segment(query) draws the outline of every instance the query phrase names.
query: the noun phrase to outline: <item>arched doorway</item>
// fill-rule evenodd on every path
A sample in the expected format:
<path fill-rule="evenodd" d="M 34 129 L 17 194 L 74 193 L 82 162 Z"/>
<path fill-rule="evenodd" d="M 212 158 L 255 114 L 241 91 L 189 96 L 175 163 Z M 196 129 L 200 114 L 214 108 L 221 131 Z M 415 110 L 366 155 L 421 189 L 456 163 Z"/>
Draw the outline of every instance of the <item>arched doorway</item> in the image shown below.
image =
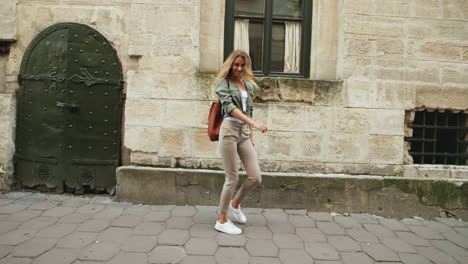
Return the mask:
<path fill-rule="evenodd" d="M 87 25 L 75 23 L 60 23 L 51 26 L 39 33 L 29 45 L 23 57 L 20 69 L 16 135 L 15 172 L 18 183 L 22 186 L 44 186 L 62 191 L 64 187 L 69 191 L 82 192 L 86 189 L 114 193 L 116 183 L 115 171 L 120 162 L 121 117 L 122 99 L 122 68 L 116 52 L 111 43 L 100 33 Z"/>

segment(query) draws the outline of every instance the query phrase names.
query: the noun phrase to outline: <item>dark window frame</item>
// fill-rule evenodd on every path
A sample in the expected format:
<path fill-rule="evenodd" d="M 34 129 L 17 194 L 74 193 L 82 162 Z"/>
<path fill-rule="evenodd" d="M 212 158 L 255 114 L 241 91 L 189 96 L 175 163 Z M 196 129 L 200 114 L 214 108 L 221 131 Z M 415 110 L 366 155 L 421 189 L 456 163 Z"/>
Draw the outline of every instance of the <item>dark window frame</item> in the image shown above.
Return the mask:
<path fill-rule="evenodd" d="M 278 77 L 301 78 L 308 78 L 310 74 L 310 64 L 312 24 L 312 8 L 313 0 L 302 0 L 302 18 L 300 19 L 284 17 L 275 17 L 275 20 L 281 19 L 281 21 L 302 21 L 301 44 L 300 73 L 270 72 L 271 58 L 271 46 L 273 18 L 273 0 L 265 0 L 265 17 L 261 17 L 264 21 L 264 44 L 263 49 L 264 51 L 262 65 L 262 71 L 254 71 L 254 75 L 258 77 Z M 236 18 L 253 19 L 260 18 L 256 16 L 235 15 L 235 0 L 226 0 L 225 13 L 224 38 L 224 61 L 234 48 L 234 27 Z"/>
<path fill-rule="evenodd" d="M 429 111 L 425 110 L 415 112 L 415 120 L 408 126 L 413 129 L 413 133 L 412 137 L 405 137 L 405 140 L 411 143 L 411 149 L 409 153 L 413 158 L 415 164 L 433 164 L 456 165 L 465 165 L 468 158 L 467 148 L 468 142 L 465 138 L 467 134 L 468 128 L 466 124 L 468 117 L 462 111 L 458 113 L 452 113 L 448 110 L 441 112 L 437 111 Z M 441 135 L 451 135 L 452 145 L 446 145 L 447 143 Z M 449 148 L 453 149 L 450 151 L 445 151 Z"/>

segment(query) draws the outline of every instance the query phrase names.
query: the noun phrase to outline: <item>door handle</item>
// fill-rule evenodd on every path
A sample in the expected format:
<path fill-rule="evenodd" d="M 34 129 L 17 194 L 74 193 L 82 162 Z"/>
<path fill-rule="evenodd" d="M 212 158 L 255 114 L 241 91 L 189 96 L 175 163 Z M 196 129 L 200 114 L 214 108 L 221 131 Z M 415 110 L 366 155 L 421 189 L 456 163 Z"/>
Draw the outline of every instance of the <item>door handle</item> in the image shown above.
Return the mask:
<path fill-rule="evenodd" d="M 79 109 L 79 105 L 74 104 L 70 104 L 61 102 L 56 102 L 56 106 L 60 108 L 63 108 L 68 109 L 72 111 L 75 111 Z"/>

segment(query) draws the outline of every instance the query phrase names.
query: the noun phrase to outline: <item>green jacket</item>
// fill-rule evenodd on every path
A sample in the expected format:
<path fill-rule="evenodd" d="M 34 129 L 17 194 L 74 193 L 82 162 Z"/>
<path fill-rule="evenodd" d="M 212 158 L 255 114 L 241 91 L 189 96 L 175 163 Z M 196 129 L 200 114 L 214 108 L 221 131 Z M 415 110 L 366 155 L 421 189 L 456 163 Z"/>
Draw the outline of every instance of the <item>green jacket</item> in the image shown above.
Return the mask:
<path fill-rule="evenodd" d="M 222 105 L 222 112 L 224 118 L 233 116 L 229 114 L 236 108 L 237 108 L 247 116 L 251 118 L 253 111 L 253 105 L 254 87 L 252 83 L 248 81 L 244 81 L 248 92 L 247 107 L 247 112 L 242 111 L 241 93 L 239 88 L 234 81 L 229 80 L 229 86 L 224 78 L 217 83 L 216 92 L 219 98 Z"/>

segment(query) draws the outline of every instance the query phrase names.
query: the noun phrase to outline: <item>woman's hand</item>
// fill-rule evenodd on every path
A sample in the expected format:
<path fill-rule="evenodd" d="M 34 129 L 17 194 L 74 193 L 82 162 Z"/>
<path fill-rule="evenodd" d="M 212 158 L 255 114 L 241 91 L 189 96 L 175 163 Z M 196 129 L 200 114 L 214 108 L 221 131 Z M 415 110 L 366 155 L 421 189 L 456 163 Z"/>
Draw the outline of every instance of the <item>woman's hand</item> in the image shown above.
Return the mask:
<path fill-rule="evenodd" d="M 251 125 L 255 128 L 259 130 L 263 133 L 268 130 L 267 126 L 261 123 L 260 123 L 255 122 Z"/>

